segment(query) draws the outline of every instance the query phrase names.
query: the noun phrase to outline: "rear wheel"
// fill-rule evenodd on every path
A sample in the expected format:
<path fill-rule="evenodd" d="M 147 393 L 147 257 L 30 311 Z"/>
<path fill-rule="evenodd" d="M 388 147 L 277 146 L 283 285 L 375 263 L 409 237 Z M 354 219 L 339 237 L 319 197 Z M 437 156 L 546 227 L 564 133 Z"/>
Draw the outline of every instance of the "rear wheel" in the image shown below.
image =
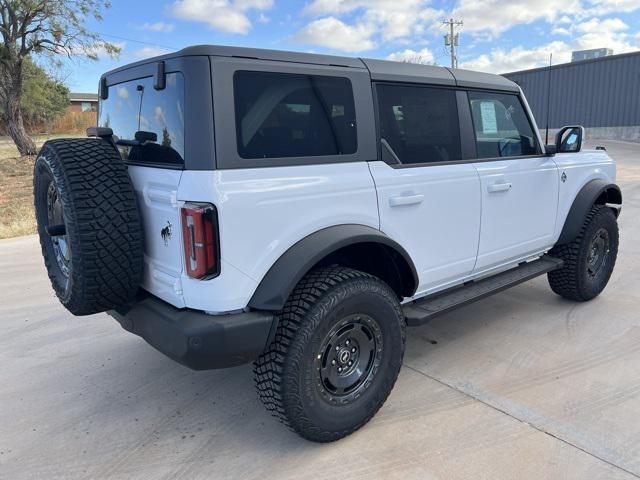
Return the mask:
<path fill-rule="evenodd" d="M 63 305 L 75 315 L 84 315 L 104 311 L 125 303 L 132 299 L 141 284 L 143 255 L 142 226 L 134 192 L 125 166 L 115 149 L 106 142 L 95 139 L 57 139 L 44 143 L 35 164 L 34 179 L 34 199 L 39 236 L 46 267 L 54 290 Z"/>
<path fill-rule="evenodd" d="M 564 298 L 576 301 L 587 301 L 593 299 L 603 291 L 611 276 L 617 258 L 619 235 L 616 217 L 611 209 L 602 205 L 594 205 L 587 217 L 577 238 L 570 243 L 554 247 L 549 254 L 564 261 L 563 267 L 548 274 L 549 283 L 553 291 Z"/>
<path fill-rule="evenodd" d="M 397 297 L 387 285 L 377 278 L 362 272 L 342 267 L 331 267 L 314 271 L 305 277 L 295 289 L 279 316 L 279 324 L 274 342 L 255 363 L 254 373 L 258 393 L 267 409 L 298 434 L 312 441 L 325 442 L 337 440 L 360 428 L 377 412 L 388 396 L 396 380 L 403 359 L 405 334 L 405 323 Z"/>

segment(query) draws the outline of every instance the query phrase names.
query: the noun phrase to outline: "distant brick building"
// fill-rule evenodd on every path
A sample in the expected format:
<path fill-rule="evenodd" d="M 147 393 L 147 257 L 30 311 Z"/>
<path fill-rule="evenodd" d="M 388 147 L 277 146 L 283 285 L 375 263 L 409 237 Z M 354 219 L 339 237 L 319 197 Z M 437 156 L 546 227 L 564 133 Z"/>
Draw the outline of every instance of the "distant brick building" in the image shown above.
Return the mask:
<path fill-rule="evenodd" d="M 69 99 L 70 103 L 66 110 L 72 112 L 97 112 L 98 106 L 98 95 L 94 93 L 69 93 Z"/>
<path fill-rule="evenodd" d="M 50 125 L 45 125 L 37 127 L 37 131 L 43 131 L 60 134 L 85 132 L 86 128 L 97 124 L 97 115 L 99 99 L 97 94 L 93 93 L 69 93 L 69 104 L 65 110 L 64 114 L 59 117 Z"/>

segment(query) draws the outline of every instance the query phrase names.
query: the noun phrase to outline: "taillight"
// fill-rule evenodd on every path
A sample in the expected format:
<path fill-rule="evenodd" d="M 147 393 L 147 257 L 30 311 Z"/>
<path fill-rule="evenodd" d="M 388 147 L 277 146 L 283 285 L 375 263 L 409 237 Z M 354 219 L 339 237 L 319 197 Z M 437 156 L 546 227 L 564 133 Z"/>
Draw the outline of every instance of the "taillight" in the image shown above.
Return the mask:
<path fill-rule="evenodd" d="M 186 269 L 189 277 L 200 279 L 217 275 L 219 271 L 219 251 L 217 225 L 217 213 L 214 205 L 195 203 L 185 203 L 181 211 L 182 217 L 182 227 Z"/>

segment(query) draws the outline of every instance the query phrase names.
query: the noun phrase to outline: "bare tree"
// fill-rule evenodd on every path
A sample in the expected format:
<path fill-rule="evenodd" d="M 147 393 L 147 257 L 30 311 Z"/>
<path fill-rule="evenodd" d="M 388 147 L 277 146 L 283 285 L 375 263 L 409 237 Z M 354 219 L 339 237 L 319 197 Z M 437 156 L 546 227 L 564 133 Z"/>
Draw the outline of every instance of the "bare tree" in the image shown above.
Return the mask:
<path fill-rule="evenodd" d="M 402 63 L 424 64 L 422 65 L 438 65 L 435 61 L 427 59 L 425 56 L 418 54 L 402 59 Z"/>
<path fill-rule="evenodd" d="M 32 155 L 36 153 L 36 146 L 25 130 L 21 110 L 21 99 L 23 91 L 23 64 L 28 56 L 36 54 L 46 55 L 54 58 L 60 55 L 73 56 L 81 56 L 95 60 L 101 50 L 110 55 L 117 55 L 120 49 L 114 44 L 104 41 L 95 33 L 88 31 L 84 24 L 89 16 L 101 21 L 101 10 L 111 7 L 109 2 L 100 0 L 0 0 L 0 32 L 2 39 L 0 46 L 0 101 L 2 108 L 2 118 L 12 139 L 21 155 Z"/>

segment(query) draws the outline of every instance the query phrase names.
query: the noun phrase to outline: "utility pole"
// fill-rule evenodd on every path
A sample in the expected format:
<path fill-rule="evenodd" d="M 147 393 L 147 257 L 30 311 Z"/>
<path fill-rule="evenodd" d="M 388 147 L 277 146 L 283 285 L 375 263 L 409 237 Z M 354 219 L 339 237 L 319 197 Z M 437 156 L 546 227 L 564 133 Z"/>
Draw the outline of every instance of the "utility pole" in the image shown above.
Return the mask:
<path fill-rule="evenodd" d="M 463 27 L 463 21 L 457 21 L 451 18 L 447 21 L 443 21 L 443 24 L 448 25 L 450 29 L 450 33 L 444 35 L 445 45 L 450 48 L 451 62 L 451 68 L 457 68 L 458 62 L 457 60 L 456 49 L 459 45 L 459 34 L 455 32 L 455 27 Z"/>

